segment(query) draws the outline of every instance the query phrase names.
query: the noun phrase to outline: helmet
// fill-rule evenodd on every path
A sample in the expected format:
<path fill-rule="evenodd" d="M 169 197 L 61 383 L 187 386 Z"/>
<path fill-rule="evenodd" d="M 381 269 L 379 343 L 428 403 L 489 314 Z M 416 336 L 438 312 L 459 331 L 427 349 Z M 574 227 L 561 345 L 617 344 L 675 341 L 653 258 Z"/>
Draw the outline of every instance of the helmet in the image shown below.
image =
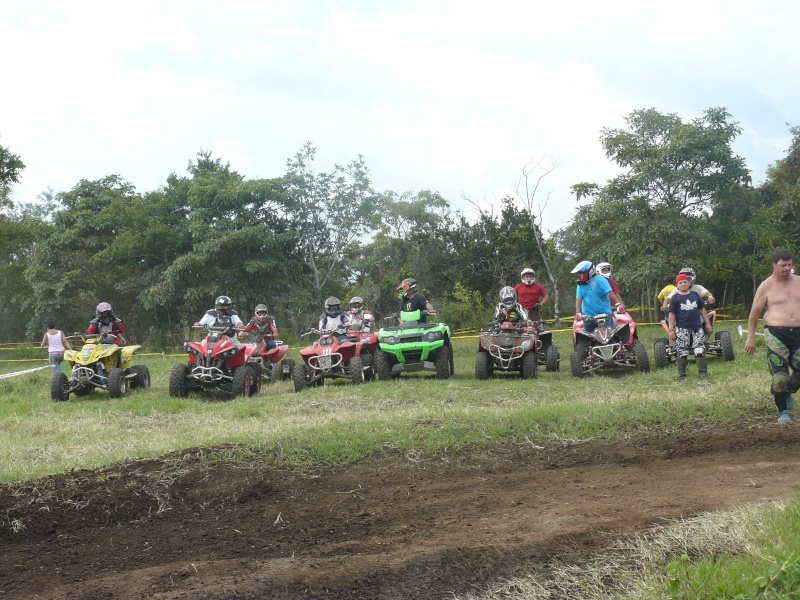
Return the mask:
<path fill-rule="evenodd" d="M 112 306 L 106 302 L 102 302 L 97 305 L 96 310 L 96 316 L 100 319 L 105 321 L 108 323 L 113 316 L 113 311 Z"/>
<path fill-rule="evenodd" d="M 509 309 L 513 308 L 517 302 L 518 297 L 516 292 L 513 288 L 509 286 L 505 286 L 500 290 L 499 295 L 501 301 L 504 306 Z"/>
<path fill-rule="evenodd" d="M 215 309 L 220 310 L 224 310 L 228 311 L 232 308 L 232 303 L 231 299 L 227 296 L 222 296 L 216 297 L 215 304 Z"/>
<path fill-rule="evenodd" d="M 520 275 L 522 282 L 527 285 L 532 285 L 535 281 L 536 274 L 533 269 L 528 267 L 523 269 Z"/>
<path fill-rule="evenodd" d="M 351 311 L 353 314 L 357 314 L 363 310 L 365 303 L 363 299 L 359 296 L 353 296 L 349 302 Z"/>
<path fill-rule="evenodd" d="M 679 274 L 685 274 L 689 276 L 690 280 L 690 286 L 692 283 L 693 285 L 696 278 L 696 274 L 695 270 L 689 267 L 685 267 L 680 270 Z"/>
<path fill-rule="evenodd" d="M 613 265 L 607 262 L 602 262 L 597 265 L 595 270 L 596 274 L 601 275 L 609 279 L 611 269 Z M 607 269 L 607 272 L 603 272 L 603 271 Z"/>
<path fill-rule="evenodd" d="M 578 273 L 579 275 L 578 283 L 583 284 L 588 282 L 594 271 L 594 266 L 592 262 L 587 260 L 584 260 L 577 264 L 571 273 Z"/>
<path fill-rule="evenodd" d="M 400 283 L 396 289 L 400 298 L 405 298 L 411 292 L 417 291 L 418 287 L 418 283 L 416 279 L 410 278 L 406 278 Z"/>
<path fill-rule="evenodd" d="M 254 311 L 256 320 L 261 323 L 267 322 L 269 318 L 268 309 L 265 304 L 260 304 L 256 306 Z"/>
<path fill-rule="evenodd" d="M 341 304 L 339 299 L 332 296 L 327 298 L 325 302 L 325 311 L 328 316 L 335 317 L 339 315 L 341 311 Z"/>

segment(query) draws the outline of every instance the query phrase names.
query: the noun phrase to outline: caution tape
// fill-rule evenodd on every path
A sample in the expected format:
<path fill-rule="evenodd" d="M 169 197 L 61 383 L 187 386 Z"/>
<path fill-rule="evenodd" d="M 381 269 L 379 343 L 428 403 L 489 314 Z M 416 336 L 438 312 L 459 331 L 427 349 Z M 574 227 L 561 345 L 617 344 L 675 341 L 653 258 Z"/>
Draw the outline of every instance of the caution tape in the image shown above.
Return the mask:
<path fill-rule="evenodd" d="M 38 367 L 17 372 L 8 373 L 0 375 L 0 379 L 8 378 L 33 372 L 41 370 L 50 368 L 50 365 L 46 365 L 44 366 Z"/>

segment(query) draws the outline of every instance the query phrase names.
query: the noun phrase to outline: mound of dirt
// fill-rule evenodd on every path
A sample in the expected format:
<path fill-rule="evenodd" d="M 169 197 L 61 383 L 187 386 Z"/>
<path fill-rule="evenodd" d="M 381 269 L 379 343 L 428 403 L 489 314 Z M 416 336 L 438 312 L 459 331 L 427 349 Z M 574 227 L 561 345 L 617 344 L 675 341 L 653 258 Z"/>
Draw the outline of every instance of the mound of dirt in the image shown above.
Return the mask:
<path fill-rule="evenodd" d="M 0 486 L 0 597 L 9 598 L 289 598 L 438 599 L 483 588 L 493 580 L 527 572 L 546 574 L 553 563 L 578 565 L 612 546 L 614 540 L 670 519 L 754 502 L 790 498 L 800 490 L 800 428 L 780 426 L 769 421 L 734 429 L 703 430 L 682 436 L 638 440 L 509 445 L 478 454 L 433 457 L 387 456 L 367 464 L 312 471 L 283 468 L 257 460 L 210 460 L 213 450 L 192 449 L 157 460 L 132 462 L 96 471 L 78 471 L 17 486 Z"/>

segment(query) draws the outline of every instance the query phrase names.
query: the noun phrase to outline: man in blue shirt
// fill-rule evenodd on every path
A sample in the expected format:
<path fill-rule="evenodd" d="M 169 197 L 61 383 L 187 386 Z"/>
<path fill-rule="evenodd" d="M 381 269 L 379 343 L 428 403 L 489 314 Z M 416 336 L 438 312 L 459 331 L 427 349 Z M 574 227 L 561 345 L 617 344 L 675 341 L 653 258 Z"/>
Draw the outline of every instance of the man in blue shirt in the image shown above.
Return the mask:
<path fill-rule="evenodd" d="M 583 316 L 594 317 L 600 314 L 612 315 L 612 306 L 615 296 L 607 279 L 601 276 L 596 276 L 594 266 L 590 261 L 585 260 L 580 262 L 571 272 L 579 275 L 576 293 L 576 301 L 575 320 L 579 319 Z M 592 322 L 585 322 L 584 327 L 586 332 L 591 333 L 597 326 Z M 609 317 L 609 324 L 613 327 L 613 317 Z"/>

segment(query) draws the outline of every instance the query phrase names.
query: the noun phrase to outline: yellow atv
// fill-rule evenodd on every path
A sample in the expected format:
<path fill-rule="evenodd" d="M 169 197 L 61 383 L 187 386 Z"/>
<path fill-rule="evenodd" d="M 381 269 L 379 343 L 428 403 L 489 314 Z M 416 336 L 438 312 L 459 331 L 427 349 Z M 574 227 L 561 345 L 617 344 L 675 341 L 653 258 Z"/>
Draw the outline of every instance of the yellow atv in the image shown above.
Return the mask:
<path fill-rule="evenodd" d="M 85 334 L 75 333 L 69 339 L 81 339 L 85 343 L 80 349 L 64 351 L 64 362 L 70 364 L 72 369 L 70 378 L 64 373 L 54 373 L 51 383 L 51 398 L 55 401 L 67 401 L 72 393 L 82 396 L 92 393 L 95 388 L 107 390 L 111 398 L 119 398 L 126 394 L 128 388 L 150 388 L 150 376 L 148 367 L 144 365 L 128 366 L 132 356 L 141 346 L 137 345 L 119 347 L 115 343 L 115 334 Z"/>

